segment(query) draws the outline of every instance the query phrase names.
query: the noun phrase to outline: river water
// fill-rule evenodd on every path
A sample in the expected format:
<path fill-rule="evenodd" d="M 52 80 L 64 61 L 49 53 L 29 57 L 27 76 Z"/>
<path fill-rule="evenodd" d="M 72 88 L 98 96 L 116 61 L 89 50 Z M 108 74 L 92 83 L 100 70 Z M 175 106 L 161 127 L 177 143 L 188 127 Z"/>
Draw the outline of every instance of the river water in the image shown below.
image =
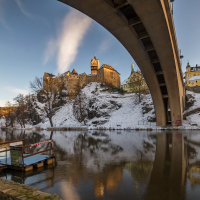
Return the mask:
<path fill-rule="evenodd" d="M 88 200 L 98 199 L 115 200 L 129 199 L 133 200 L 165 200 L 200 199 L 200 132 L 194 131 L 174 131 L 170 132 L 138 131 L 79 131 L 61 132 L 63 131 L 51 132 L 45 131 L 39 132 L 9 131 L 7 132 L 0 132 L 0 142 L 15 140 L 20 139 L 24 139 L 26 145 L 51 139 L 54 141 L 55 154 L 58 160 L 57 165 L 47 166 L 29 172 L 23 173 L 19 171 L 9 170 L 1 172 L 1 177 L 38 188 L 42 191 L 53 194 L 54 193 L 58 194 L 63 200 L 77 200 L 81 199 Z"/>

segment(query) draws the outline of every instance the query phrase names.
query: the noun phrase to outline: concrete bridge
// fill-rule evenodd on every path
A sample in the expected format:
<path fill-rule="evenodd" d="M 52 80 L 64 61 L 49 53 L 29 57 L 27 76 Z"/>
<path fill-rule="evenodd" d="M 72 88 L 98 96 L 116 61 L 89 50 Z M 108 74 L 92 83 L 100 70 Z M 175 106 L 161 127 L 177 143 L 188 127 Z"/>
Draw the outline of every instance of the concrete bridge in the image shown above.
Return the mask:
<path fill-rule="evenodd" d="M 152 96 L 156 113 L 157 121 L 157 125 L 164 126 L 170 121 L 173 126 L 182 123 L 184 104 L 185 92 L 179 52 L 170 2 L 169 0 L 58 0 L 82 12 L 90 17 L 100 24 L 116 37 L 127 50 L 136 62 L 143 74 Z M 170 114 L 167 112 L 170 107 Z"/>

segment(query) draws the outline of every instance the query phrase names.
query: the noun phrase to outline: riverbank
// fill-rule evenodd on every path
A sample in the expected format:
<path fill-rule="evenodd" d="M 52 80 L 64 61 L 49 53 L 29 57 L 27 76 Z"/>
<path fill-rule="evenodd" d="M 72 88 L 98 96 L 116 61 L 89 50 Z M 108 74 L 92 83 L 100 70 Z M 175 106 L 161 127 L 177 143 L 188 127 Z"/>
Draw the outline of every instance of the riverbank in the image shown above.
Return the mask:
<path fill-rule="evenodd" d="M 153 102 L 150 94 L 142 94 L 140 103 L 137 94 L 133 93 L 127 93 L 123 94 L 115 92 L 104 91 L 105 89 L 98 83 L 90 83 L 81 90 L 85 97 L 81 102 L 83 107 L 81 110 L 82 114 L 82 118 L 81 118 L 74 114 L 74 104 L 75 100 L 69 100 L 63 105 L 54 109 L 52 121 L 54 127 L 52 130 L 49 120 L 46 116 L 45 112 L 43 111 L 44 103 L 40 103 L 38 100 L 34 102 L 35 110 L 41 122 L 36 125 L 26 123 L 25 128 L 21 128 L 19 124 L 15 123 L 13 129 L 32 130 L 36 129 L 61 131 L 68 130 L 103 130 L 101 129 L 110 130 L 139 130 L 172 130 L 177 129 L 186 130 L 200 130 L 200 124 L 199 116 L 200 112 L 200 93 L 195 93 L 190 91 L 186 91 L 187 100 L 185 109 L 183 116 L 182 126 L 178 127 L 173 127 L 169 126 L 161 127 L 156 127 L 156 117 Z M 6 123 L 5 119 L 0 119 L 0 125 L 5 126 Z"/>
<path fill-rule="evenodd" d="M 53 195 L 39 191 L 39 189 L 37 188 L 33 188 L 33 187 L 22 184 L 17 183 L 12 181 L 1 178 L 0 179 L 0 199 L 3 200 L 26 200 L 30 199 L 39 200 L 61 200 L 58 196 L 57 194 L 53 194 Z"/>

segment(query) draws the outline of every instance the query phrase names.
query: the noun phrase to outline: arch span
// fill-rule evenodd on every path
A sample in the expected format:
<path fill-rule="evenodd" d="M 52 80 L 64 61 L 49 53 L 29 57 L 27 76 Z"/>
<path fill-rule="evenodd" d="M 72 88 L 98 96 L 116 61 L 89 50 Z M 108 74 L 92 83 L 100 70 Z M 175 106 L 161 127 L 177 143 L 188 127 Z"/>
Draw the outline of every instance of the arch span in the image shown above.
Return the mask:
<path fill-rule="evenodd" d="M 184 104 L 183 100 L 184 94 L 184 85 L 182 75 L 179 52 L 171 9 L 170 0 L 91 0 L 58 0 L 82 12 L 90 17 L 99 23 L 118 39 L 134 59 L 143 74 L 152 96 L 156 113 L 157 125 L 164 126 L 170 121 L 174 126 L 179 119 L 181 123 Z M 171 116 L 168 116 L 168 108 L 170 108 Z"/>

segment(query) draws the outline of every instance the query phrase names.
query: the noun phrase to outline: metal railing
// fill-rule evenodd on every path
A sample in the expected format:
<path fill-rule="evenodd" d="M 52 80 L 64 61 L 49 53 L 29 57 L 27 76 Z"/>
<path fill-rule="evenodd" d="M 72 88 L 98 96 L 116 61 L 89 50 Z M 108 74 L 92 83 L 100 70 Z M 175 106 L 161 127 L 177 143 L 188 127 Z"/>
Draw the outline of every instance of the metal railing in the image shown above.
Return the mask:
<path fill-rule="evenodd" d="M 8 163 L 8 161 L 7 163 L 8 157 L 7 152 L 9 151 L 10 153 L 10 146 L 17 146 L 21 147 L 22 164 L 22 168 L 23 170 L 25 166 L 26 168 L 26 164 L 24 163 L 24 159 L 28 157 L 29 157 L 46 152 L 50 151 L 50 156 L 47 158 L 54 157 L 54 153 L 53 140 L 50 140 L 42 142 L 37 143 L 24 146 L 24 141 L 22 138 L 21 140 L 9 141 L 1 143 L 0 144 L 0 153 L 1 153 L 5 152 L 5 156 L 0 156 L 1 157 L 5 157 L 5 163 L 2 163 L 1 160 L 3 159 L 0 159 L 0 163 L 1 165 L 5 165 L 7 168 Z M 29 149 L 35 146 L 41 145 L 44 144 L 49 144 L 47 143 L 51 143 L 51 148 L 37 152 L 26 155 L 24 155 L 25 149 L 29 148 Z M 1 151 L 1 147 L 4 145 L 10 145 L 6 147 L 6 149 Z M 20 145 L 22 146 L 19 146 Z"/>
<path fill-rule="evenodd" d="M 21 145 L 18 143 L 22 143 L 20 144 L 24 145 L 24 139 L 20 139 L 22 140 L 9 141 L 0 143 L 0 153 L 1 153 L 5 152 L 5 156 L 0 156 L 1 157 L 5 157 L 5 163 L 2 163 L 0 158 L 0 163 L 1 165 L 5 165 L 7 168 L 7 163 L 8 165 L 7 160 L 7 152 L 9 151 L 10 153 L 10 147 L 11 145 L 9 144 L 12 144 L 12 146 L 16 146 Z M 1 150 L 3 145 L 9 145 L 9 148 L 5 147 L 6 149 L 5 150 Z"/>
<path fill-rule="evenodd" d="M 33 144 L 27 145 L 22 147 L 22 162 L 23 168 L 27 165 L 24 163 L 24 159 L 28 157 L 29 157 L 39 154 L 50 151 L 51 153 L 52 154 L 48 157 L 54 157 L 54 153 L 53 140 L 48 140 L 50 141 L 46 141 Z M 28 148 L 30 149 L 32 147 L 45 144 L 49 144 L 47 143 L 51 143 L 51 148 L 44 150 L 34 153 L 29 154 L 25 156 L 24 157 L 23 152 L 26 151 L 24 150 Z"/>

